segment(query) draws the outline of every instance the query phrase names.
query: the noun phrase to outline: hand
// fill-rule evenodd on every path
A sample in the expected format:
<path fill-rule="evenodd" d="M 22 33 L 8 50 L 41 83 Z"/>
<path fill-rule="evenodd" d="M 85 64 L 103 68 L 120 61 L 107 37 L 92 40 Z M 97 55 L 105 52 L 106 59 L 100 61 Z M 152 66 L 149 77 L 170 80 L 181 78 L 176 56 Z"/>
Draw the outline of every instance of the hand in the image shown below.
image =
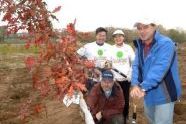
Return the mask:
<path fill-rule="evenodd" d="M 102 116 L 101 111 L 97 113 L 96 116 L 97 120 L 101 120 Z"/>
<path fill-rule="evenodd" d="M 146 91 L 144 91 L 141 89 L 140 88 L 141 92 L 138 97 L 139 98 L 140 98 L 144 97 L 146 93 L 144 92 Z"/>
<path fill-rule="evenodd" d="M 145 96 L 145 92 L 141 90 L 142 89 L 138 86 L 134 86 L 131 91 L 130 93 L 131 97 L 134 97 L 141 98 Z"/>

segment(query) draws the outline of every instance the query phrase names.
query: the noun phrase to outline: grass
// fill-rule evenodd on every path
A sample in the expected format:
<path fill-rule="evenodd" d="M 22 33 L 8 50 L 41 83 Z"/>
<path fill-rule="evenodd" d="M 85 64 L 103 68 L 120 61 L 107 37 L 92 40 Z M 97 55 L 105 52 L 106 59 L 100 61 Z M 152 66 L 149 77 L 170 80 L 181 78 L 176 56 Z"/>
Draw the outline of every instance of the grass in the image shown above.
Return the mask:
<path fill-rule="evenodd" d="M 28 49 L 25 48 L 24 44 L 0 44 L 0 54 L 7 55 L 8 55 L 16 53 L 32 53 L 37 54 L 38 52 L 38 48 L 34 46 L 32 46 Z"/>

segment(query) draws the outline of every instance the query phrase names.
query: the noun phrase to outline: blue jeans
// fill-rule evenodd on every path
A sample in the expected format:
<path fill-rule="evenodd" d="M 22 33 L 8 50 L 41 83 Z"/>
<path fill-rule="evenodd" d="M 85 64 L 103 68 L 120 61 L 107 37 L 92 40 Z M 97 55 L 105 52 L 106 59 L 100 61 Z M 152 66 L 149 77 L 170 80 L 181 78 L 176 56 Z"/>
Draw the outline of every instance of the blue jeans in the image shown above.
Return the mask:
<path fill-rule="evenodd" d="M 170 103 L 163 104 L 161 105 L 149 106 L 145 104 L 144 105 L 145 115 L 147 116 L 149 123 L 150 124 L 173 124 L 173 120 L 174 106 L 174 102 L 170 102 Z"/>

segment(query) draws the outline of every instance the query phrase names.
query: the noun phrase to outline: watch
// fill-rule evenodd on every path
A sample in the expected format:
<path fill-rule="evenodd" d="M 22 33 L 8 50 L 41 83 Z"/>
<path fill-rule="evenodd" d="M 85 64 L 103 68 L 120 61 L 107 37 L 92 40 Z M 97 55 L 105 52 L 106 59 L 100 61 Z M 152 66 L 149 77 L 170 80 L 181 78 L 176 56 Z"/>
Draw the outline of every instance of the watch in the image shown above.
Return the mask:
<path fill-rule="evenodd" d="M 146 90 L 144 89 L 140 89 L 144 92 L 146 92 Z"/>

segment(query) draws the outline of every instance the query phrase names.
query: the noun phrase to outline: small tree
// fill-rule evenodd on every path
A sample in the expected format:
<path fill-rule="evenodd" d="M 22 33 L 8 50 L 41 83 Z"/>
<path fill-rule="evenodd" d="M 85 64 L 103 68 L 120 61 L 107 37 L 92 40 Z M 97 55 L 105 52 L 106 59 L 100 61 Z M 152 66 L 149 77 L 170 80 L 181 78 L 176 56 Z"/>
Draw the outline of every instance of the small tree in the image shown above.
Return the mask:
<path fill-rule="evenodd" d="M 37 113 L 42 111 L 45 106 L 41 104 L 43 100 L 51 96 L 56 97 L 62 99 L 65 94 L 72 95 L 77 91 L 82 91 L 86 90 L 85 86 L 86 72 L 86 68 L 94 66 L 91 62 L 80 60 L 76 52 L 77 48 L 77 34 L 75 28 L 75 22 L 68 24 L 65 30 L 65 34 L 60 34 L 53 29 L 52 21 L 53 19 L 57 20 L 54 14 L 60 10 L 61 6 L 56 7 L 53 11 L 47 10 L 47 3 L 43 0 L 0 0 L 0 6 L 1 10 L 0 11 L 4 13 L 3 21 L 8 21 L 8 34 L 14 34 L 21 30 L 25 30 L 28 32 L 28 36 L 24 35 L 21 38 L 27 41 L 25 48 L 29 49 L 32 45 L 39 48 L 39 52 L 38 56 L 30 56 L 25 59 L 25 63 L 28 70 L 32 76 L 33 82 L 33 88 L 40 94 L 36 96 L 31 96 L 21 107 L 20 115 L 21 119 L 23 119 L 33 113 L 33 111 Z M 34 105 L 32 101 L 33 101 L 39 97 L 41 100 L 41 102 Z"/>

